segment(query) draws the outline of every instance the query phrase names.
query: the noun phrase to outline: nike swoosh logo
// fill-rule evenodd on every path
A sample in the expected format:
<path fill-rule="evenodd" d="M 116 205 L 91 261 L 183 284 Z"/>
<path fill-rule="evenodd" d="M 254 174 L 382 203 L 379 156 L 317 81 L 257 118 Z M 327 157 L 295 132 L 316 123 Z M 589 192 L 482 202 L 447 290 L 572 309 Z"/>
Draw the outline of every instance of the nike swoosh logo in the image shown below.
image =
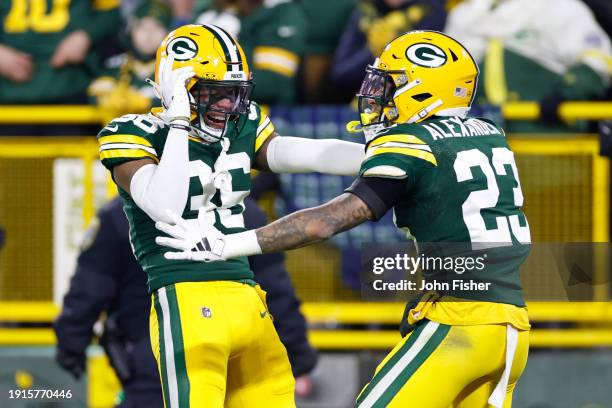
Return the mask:
<path fill-rule="evenodd" d="M 106 126 L 106 129 L 112 132 L 116 132 L 118 129 L 118 125 L 116 124 L 112 125 L 110 125 Z"/>
<path fill-rule="evenodd" d="M 261 318 L 265 318 L 268 312 L 266 311 L 262 311 L 264 312 L 260 312 L 260 316 Z"/>

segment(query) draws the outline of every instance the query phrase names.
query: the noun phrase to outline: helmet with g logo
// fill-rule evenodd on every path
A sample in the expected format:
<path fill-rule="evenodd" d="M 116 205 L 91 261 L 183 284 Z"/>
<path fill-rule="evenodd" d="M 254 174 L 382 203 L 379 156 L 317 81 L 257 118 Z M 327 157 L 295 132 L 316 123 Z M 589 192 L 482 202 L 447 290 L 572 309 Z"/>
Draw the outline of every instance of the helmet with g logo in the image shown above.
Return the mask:
<path fill-rule="evenodd" d="M 436 31 L 413 31 L 404 34 L 390 42 L 373 64 L 366 69 L 366 75 L 358 95 L 361 126 L 373 125 L 386 126 L 401 123 L 416 123 L 437 114 L 448 116 L 452 115 L 465 116 L 469 110 L 475 94 L 479 70 L 476 63 L 465 47 L 451 37 Z"/>
<path fill-rule="evenodd" d="M 193 68 L 195 75 L 187 84 L 191 103 L 191 122 L 192 134 L 210 143 L 220 140 L 229 131 L 232 126 L 237 127 L 241 117 L 248 112 L 250 97 L 253 86 L 250 69 L 242 48 L 232 36 L 218 26 L 193 24 L 180 27 L 169 33 L 157 50 L 155 76 L 159 84 L 159 65 L 162 59 L 173 53 L 174 59 L 173 69 L 189 66 Z"/>

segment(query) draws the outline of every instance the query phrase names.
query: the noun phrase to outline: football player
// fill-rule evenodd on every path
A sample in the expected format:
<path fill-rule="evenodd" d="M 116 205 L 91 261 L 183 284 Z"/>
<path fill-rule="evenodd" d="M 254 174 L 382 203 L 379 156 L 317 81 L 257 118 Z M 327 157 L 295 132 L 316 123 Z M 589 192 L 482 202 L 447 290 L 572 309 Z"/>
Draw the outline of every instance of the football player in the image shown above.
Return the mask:
<path fill-rule="evenodd" d="M 398 228 L 408 229 L 412 237 L 419 241 L 422 254 L 457 258 L 464 255 L 482 256 L 479 267 L 446 272 L 435 267 L 423 267 L 425 281 L 447 283 L 458 279 L 491 289 L 476 291 L 453 286 L 442 293 L 428 293 L 414 306 L 409 306 L 402 323 L 412 328 L 383 361 L 357 399 L 357 407 L 414 407 L 425 408 L 511 406 L 512 391 L 526 364 L 529 324 L 518 271 L 530 249 L 530 230 L 522 210 L 523 198 L 513 153 L 509 147 L 503 130 L 490 120 L 467 117 L 476 88 L 478 68 L 468 51 L 455 40 L 439 32 L 414 30 L 391 41 L 368 69 L 359 94 L 360 123 L 350 126 L 365 131 L 367 150 L 358 178 L 345 193 L 323 205 L 291 214 L 259 229 L 235 234 L 223 234 L 202 217 L 198 226 L 186 223 L 175 215 L 173 224 L 160 222 L 157 227 L 171 237 L 157 237 L 158 243 L 181 251 L 165 253 L 167 259 L 216 260 L 294 248 L 324 239 L 369 220 L 377 220 L 392 208 Z"/>
<path fill-rule="evenodd" d="M 324 172 L 332 174 L 357 174 L 364 152 L 363 145 L 335 140 L 312 140 L 293 137 L 278 137 L 271 121 L 249 97 L 254 86 L 248 63 L 240 46 L 227 32 L 213 25 L 186 25 L 168 34 L 157 51 L 155 88 L 164 106 L 145 115 L 126 115 L 111 121 L 98 135 L 100 159 L 111 172 L 119 190 L 130 226 L 130 237 L 137 260 L 148 275 L 148 287 L 153 299 L 150 321 L 151 344 L 158 363 L 166 407 L 246 407 L 263 400 L 270 407 L 294 407 L 294 381 L 286 352 L 275 330 L 265 302 L 265 294 L 255 283 L 246 257 L 239 257 L 220 263 L 204 265 L 190 260 L 179 262 L 165 260 L 162 248 L 155 243 L 155 221 L 170 221 L 165 212 L 170 210 L 196 222 L 198 217 L 206 219 L 226 234 L 244 231 L 244 198 L 249 194 L 251 168 L 282 172 Z"/>

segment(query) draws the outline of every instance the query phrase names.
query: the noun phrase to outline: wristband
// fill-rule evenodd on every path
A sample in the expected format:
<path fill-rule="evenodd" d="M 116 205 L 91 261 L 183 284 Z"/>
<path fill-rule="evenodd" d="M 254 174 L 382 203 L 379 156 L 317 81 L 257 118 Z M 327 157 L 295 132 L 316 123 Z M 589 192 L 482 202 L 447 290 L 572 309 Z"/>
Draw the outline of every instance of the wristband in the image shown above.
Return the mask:
<path fill-rule="evenodd" d="M 222 258 L 232 258 L 240 256 L 245 256 L 258 255 L 262 253 L 255 231 L 256 230 L 249 230 L 242 232 L 233 234 L 229 234 L 224 237 L 224 245 L 222 253 Z"/>
<path fill-rule="evenodd" d="M 190 121 L 190 118 L 186 116 L 175 116 L 177 117 L 172 117 L 170 120 L 170 124 L 174 124 L 189 125 Z"/>
<path fill-rule="evenodd" d="M 176 129 L 183 130 L 188 132 L 191 131 L 191 127 L 189 126 L 177 123 L 171 123 L 169 127 L 172 129 Z"/>

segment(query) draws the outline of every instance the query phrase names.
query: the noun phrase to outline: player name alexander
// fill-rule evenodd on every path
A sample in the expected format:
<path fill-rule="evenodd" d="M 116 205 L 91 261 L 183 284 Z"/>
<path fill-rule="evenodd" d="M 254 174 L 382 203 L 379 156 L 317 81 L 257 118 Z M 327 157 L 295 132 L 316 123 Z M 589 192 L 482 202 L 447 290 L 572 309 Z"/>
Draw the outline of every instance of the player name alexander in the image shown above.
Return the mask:
<path fill-rule="evenodd" d="M 446 281 L 442 282 L 436 280 L 422 281 L 418 285 L 417 282 L 407 280 L 403 280 L 396 282 L 385 282 L 382 280 L 375 280 L 373 283 L 373 289 L 377 291 L 392 291 L 423 290 L 428 291 L 432 290 L 439 291 L 447 291 L 451 290 L 456 291 L 485 291 L 490 289 L 491 282 L 481 282 L 470 279 L 469 280 L 459 279 L 454 279 L 450 282 Z"/>

